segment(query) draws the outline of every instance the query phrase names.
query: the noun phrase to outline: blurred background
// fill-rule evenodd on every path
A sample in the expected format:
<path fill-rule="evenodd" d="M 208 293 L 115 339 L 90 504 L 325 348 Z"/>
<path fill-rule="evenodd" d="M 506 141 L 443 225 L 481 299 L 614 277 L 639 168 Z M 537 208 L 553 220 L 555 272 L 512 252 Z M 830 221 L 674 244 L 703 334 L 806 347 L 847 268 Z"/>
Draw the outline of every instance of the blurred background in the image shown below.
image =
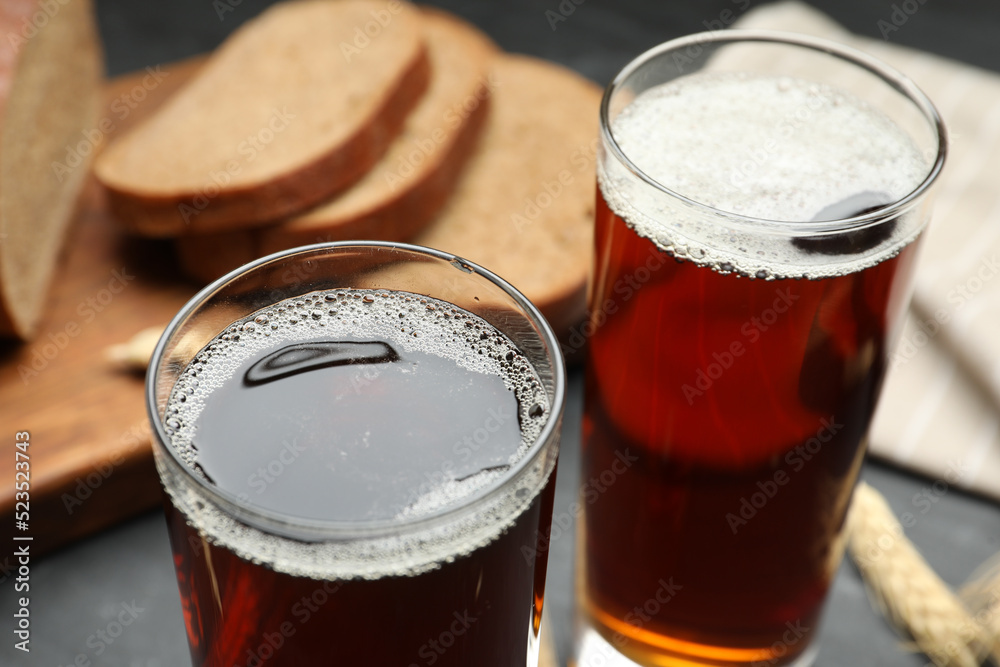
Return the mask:
<path fill-rule="evenodd" d="M 10 613 L 15 599 L 11 577 L 4 573 L 0 590 L 0 665 L 52 666 L 181 667 L 190 664 L 164 519 L 157 510 L 47 555 L 31 564 L 32 652 L 27 655 L 12 649 Z M 482 28 L 505 50 L 527 53 L 564 64 L 603 86 L 627 62 L 648 47 L 683 34 L 725 27 L 719 17 L 738 17 L 765 3 L 754 0 L 454 0 L 428 3 L 452 11 Z M 109 77 L 207 52 L 217 46 L 227 35 L 272 3 L 267 0 L 172 0 L 168 2 L 136 2 L 132 0 L 95 0 Z M 905 0 L 814 0 L 808 3 L 856 34 L 928 52 L 1000 73 L 1000 7 L 995 0 Z M 978 564 L 1000 549 L 1000 513 L 993 502 L 952 489 L 935 503 L 932 510 L 908 534 L 947 583 L 959 585 Z M 926 658 L 900 650 L 901 641 L 871 608 L 856 570 L 845 562 L 828 605 L 818 665 L 822 667 L 865 665 L 925 666 Z M 552 543 L 546 613 L 562 660 L 566 660 L 571 634 L 572 531 Z M 576 470 L 582 379 L 579 369 L 573 371 L 555 513 L 568 506 L 579 487 Z M 929 480 L 880 463 L 868 463 L 863 476 L 886 495 L 897 513 L 910 506 Z M 134 621 L 111 642 L 94 637 L 124 610 L 134 611 Z"/>
<path fill-rule="evenodd" d="M 759 0 L 572 0 L 562 4 L 576 8 L 562 17 L 559 0 L 453 0 L 425 3 L 452 11 L 481 27 L 506 50 L 533 54 L 568 65 L 603 85 L 632 57 L 658 43 L 683 34 L 704 30 L 727 9 L 737 16 L 766 3 Z M 233 30 L 274 2 L 267 0 L 173 0 L 167 3 L 96 0 L 100 30 L 105 42 L 108 74 L 114 75 L 204 52 L 218 45 Z M 1000 7 L 992 0 L 910 0 L 918 8 L 898 30 L 888 31 L 888 40 L 994 70 L 1000 68 L 1000 53 L 995 40 L 1000 31 Z M 811 0 L 808 4 L 820 10 L 854 33 L 884 39 L 878 21 L 889 21 L 894 7 L 909 3 L 880 0 Z M 558 12 L 564 20 L 553 20 L 546 11 Z"/>

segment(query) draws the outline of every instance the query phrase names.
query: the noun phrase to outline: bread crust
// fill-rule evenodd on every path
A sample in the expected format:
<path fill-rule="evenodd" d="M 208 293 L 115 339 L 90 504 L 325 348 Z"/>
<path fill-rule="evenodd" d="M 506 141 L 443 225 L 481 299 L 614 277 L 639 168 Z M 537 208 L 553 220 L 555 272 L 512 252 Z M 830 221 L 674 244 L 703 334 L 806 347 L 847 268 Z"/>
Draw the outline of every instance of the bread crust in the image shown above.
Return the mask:
<path fill-rule="evenodd" d="M 370 197 L 363 205 L 356 201 L 342 206 L 343 198 L 359 194 L 351 190 L 307 213 L 278 224 L 258 229 L 185 236 L 177 239 L 178 255 L 184 272 L 203 282 L 208 282 L 257 257 L 300 245 L 349 239 L 410 240 L 427 226 L 446 203 L 474 149 L 488 117 L 490 92 L 489 64 L 499 50 L 489 38 L 465 22 L 442 11 L 421 8 L 431 50 L 432 76 L 442 76 L 444 81 L 432 81 L 424 101 L 429 109 L 418 108 L 411 113 L 432 118 L 434 123 L 408 128 L 368 178 L 376 182 L 358 182 Z M 394 175 L 391 162 L 407 149 L 422 141 L 431 142 L 431 134 L 440 131 L 439 140 L 431 150 L 420 152 L 421 164 L 396 187 L 387 187 L 383 179 Z M 462 67 L 461 87 L 442 88 L 443 84 L 456 84 L 442 67 Z M 463 52 L 464 62 L 456 65 L 450 56 L 455 50 Z M 459 105 L 465 118 L 453 113 L 455 105 Z"/>
<path fill-rule="evenodd" d="M 75 156 L 79 161 L 58 169 L 66 154 L 85 139 L 84 131 L 97 128 L 101 105 L 102 55 L 90 0 L 42 4 L 41 0 L 6 0 L 0 4 L 0 116 L 0 336 L 29 340 L 36 334 L 43 314 L 46 298 L 77 200 L 87 179 L 91 158 L 97 147 L 88 142 Z"/>
<path fill-rule="evenodd" d="M 329 147 L 319 157 L 259 182 L 219 186 L 206 178 L 200 187 L 174 192 L 157 192 L 140 188 L 134 182 L 126 183 L 119 160 L 126 148 L 116 151 L 114 145 L 96 163 L 96 174 L 106 189 L 111 211 L 131 232 L 149 237 L 165 237 L 248 228 L 265 225 L 307 209 L 323 201 L 357 181 L 381 158 L 401 129 L 409 113 L 422 97 L 430 78 L 430 68 L 425 45 L 421 41 L 388 87 L 380 93 L 380 99 L 369 117 L 355 120 L 356 131 L 344 141 Z M 141 141 L 143 128 L 139 126 L 120 139 L 120 143 Z M 169 104 L 157 114 L 171 113 Z M 408 13 L 414 11 L 408 4 L 402 3 Z M 205 67 L 213 67 L 211 60 Z"/>

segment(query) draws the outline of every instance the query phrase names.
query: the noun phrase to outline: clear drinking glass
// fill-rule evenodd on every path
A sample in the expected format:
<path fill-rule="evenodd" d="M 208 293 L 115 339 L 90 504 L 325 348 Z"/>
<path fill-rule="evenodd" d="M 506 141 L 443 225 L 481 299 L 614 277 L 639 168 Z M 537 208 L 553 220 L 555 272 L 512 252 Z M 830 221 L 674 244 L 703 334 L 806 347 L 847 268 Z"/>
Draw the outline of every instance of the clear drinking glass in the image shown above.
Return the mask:
<path fill-rule="evenodd" d="M 593 281 L 591 285 L 583 456 L 583 514 L 579 551 L 577 665 L 808 665 L 823 602 L 842 556 L 844 522 L 891 348 L 910 297 L 915 257 L 929 214 L 928 190 L 944 166 L 945 130 L 930 100 L 905 76 L 859 51 L 822 40 L 782 33 L 726 31 L 694 35 L 659 45 L 627 65 L 608 87 L 602 105 Z"/>
<path fill-rule="evenodd" d="M 532 304 L 495 274 L 453 255 L 400 243 L 347 242 L 309 246 L 265 257 L 222 278 L 197 294 L 170 323 L 153 355 L 147 386 L 156 462 L 165 492 L 167 516 L 193 664 L 213 667 L 303 665 L 535 665 L 546 568 L 545 550 L 536 548 L 549 532 L 565 386 L 563 361 L 553 332 Z"/>

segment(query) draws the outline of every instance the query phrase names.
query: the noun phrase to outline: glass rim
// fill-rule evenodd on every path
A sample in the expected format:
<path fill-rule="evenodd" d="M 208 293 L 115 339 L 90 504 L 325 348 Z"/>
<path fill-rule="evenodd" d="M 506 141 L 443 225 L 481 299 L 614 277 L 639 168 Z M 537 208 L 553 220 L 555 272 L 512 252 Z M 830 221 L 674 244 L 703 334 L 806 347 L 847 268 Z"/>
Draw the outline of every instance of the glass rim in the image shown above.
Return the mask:
<path fill-rule="evenodd" d="M 231 518 L 272 535 L 307 541 L 325 541 L 361 539 L 413 533 L 456 522 L 505 491 L 556 442 L 565 406 L 566 372 L 561 348 L 551 326 L 534 304 L 511 284 L 490 270 L 454 254 L 410 243 L 367 240 L 351 240 L 312 244 L 281 251 L 262 257 L 233 270 L 201 289 L 185 303 L 168 324 L 159 339 L 150 359 L 145 382 L 146 410 L 152 429 L 154 449 L 168 453 L 168 462 L 178 468 L 186 480 L 194 483 L 199 493 L 203 493 Z M 550 416 L 523 456 L 496 482 L 438 510 L 411 518 L 370 521 L 331 521 L 299 517 L 243 503 L 235 493 L 215 487 L 193 472 L 171 445 L 158 411 L 157 388 L 162 360 L 168 344 L 183 323 L 222 289 L 233 281 L 264 266 L 295 257 L 342 249 L 376 248 L 430 257 L 454 264 L 464 272 L 478 274 L 505 292 L 535 325 L 552 361 L 552 391 Z"/>
<path fill-rule="evenodd" d="M 706 31 L 677 38 L 652 47 L 627 63 L 605 88 L 600 107 L 600 133 L 604 145 L 627 171 L 663 194 L 709 214 L 722 217 L 735 226 L 759 232 L 766 231 L 803 237 L 819 236 L 863 229 L 897 217 L 918 204 L 942 171 L 948 151 L 947 131 L 942 118 L 931 100 L 909 77 L 881 60 L 853 47 L 823 38 L 783 31 L 763 30 L 728 29 L 721 31 Z M 935 133 L 937 148 L 935 158 L 922 181 L 910 192 L 890 203 L 864 214 L 827 221 L 776 220 L 743 215 L 710 206 L 670 189 L 649 176 L 626 155 L 613 136 L 609 119 L 611 98 L 630 76 L 653 59 L 675 50 L 710 43 L 720 44 L 725 42 L 766 43 L 811 49 L 852 64 L 877 76 L 886 84 L 907 98 L 922 114 Z"/>

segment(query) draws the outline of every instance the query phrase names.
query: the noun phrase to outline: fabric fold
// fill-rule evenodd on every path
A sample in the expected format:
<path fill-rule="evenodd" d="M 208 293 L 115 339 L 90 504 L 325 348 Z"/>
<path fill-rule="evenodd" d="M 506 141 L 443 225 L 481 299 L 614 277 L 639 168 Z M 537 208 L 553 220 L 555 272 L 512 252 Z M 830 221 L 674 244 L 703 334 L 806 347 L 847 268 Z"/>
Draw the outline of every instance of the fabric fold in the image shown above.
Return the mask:
<path fill-rule="evenodd" d="M 928 476 L 930 492 L 944 493 L 953 486 L 975 491 L 1000 500 L 1000 334 L 1000 188 L 996 182 L 1000 169 L 1000 75 L 893 43 L 853 35 L 824 14 L 798 1 L 769 4 L 752 10 L 735 23 L 733 28 L 778 30 L 810 34 L 853 46 L 882 60 L 909 76 L 930 97 L 943 117 L 949 133 L 948 165 L 935 186 L 932 220 L 922 245 L 911 312 L 895 352 L 868 443 L 872 455 Z M 889 40 L 896 31 L 885 32 Z"/>

